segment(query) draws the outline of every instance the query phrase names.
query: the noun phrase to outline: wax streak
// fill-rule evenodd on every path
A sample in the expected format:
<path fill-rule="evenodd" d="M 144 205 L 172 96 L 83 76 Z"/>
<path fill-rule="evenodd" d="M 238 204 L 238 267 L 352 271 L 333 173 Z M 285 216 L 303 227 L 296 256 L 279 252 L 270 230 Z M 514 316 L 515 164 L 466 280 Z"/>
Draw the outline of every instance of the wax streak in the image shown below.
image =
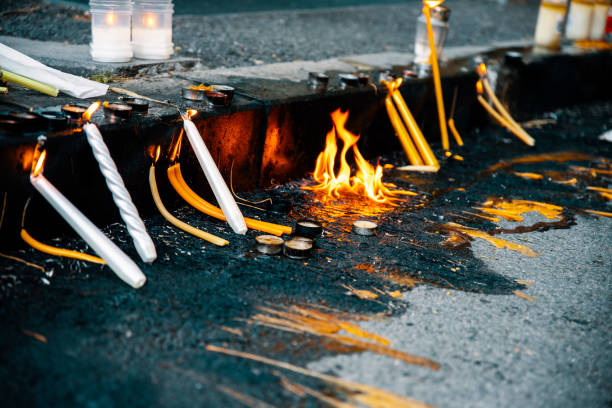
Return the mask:
<path fill-rule="evenodd" d="M 224 246 L 230 243 L 226 240 L 193 227 L 181 221 L 168 212 L 160 198 L 155 177 L 155 166 L 151 165 L 149 172 L 149 182 L 153 198 L 156 205 L 162 216 L 172 224 L 178 228 L 199 238 L 219 246 Z"/>
<path fill-rule="evenodd" d="M 172 186 L 183 199 L 200 211 L 220 220 L 226 220 L 221 209 L 209 203 L 195 193 L 186 183 L 182 176 L 179 163 L 168 167 L 168 177 Z M 293 228 L 285 226 L 269 223 L 249 218 L 245 218 L 246 224 L 249 228 L 279 236 L 285 234 L 291 235 Z"/>

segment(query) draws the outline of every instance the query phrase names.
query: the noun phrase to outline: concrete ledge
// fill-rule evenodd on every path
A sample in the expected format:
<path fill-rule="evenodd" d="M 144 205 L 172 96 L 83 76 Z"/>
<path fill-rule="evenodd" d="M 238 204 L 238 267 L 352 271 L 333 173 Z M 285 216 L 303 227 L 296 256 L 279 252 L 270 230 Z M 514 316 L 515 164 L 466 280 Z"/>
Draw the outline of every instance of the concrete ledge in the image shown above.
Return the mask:
<path fill-rule="evenodd" d="M 89 46 L 69 44 L 59 42 L 31 40 L 17 37 L 0 36 L 0 42 L 25 54 L 45 64 L 62 71 L 81 76 L 89 77 L 93 75 L 104 74 L 130 77 L 138 75 L 156 75 L 171 71 L 180 71 L 195 67 L 201 61 L 196 58 L 178 57 L 167 60 L 149 60 L 135 59 L 128 63 L 101 63 L 93 61 L 89 54 Z"/>

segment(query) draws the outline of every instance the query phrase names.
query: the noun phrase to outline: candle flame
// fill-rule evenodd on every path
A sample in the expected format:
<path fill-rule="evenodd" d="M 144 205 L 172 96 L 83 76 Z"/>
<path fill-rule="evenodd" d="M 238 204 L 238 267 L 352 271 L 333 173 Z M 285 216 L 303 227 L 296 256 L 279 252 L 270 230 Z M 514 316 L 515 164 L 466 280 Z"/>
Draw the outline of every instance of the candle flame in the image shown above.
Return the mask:
<path fill-rule="evenodd" d="M 486 75 L 487 73 L 487 67 L 485 63 L 480 63 L 478 67 L 477 66 L 477 71 L 478 73 L 481 77 Z"/>
<path fill-rule="evenodd" d="M 96 102 L 95 102 L 84 112 L 82 116 L 85 120 L 89 121 L 91 118 L 91 117 L 96 111 L 100 106 L 101 103 L 98 101 Z"/>
<path fill-rule="evenodd" d="M 399 200 L 398 195 L 412 195 L 413 193 L 407 191 L 395 190 L 390 189 L 391 185 L 382 182 L 383 170 L 382 166 L 378 165 L 374 168 L 369 162 L 364 159 L 356 145 L 360 137 L 347 130 L 345 126 L 349 116 L 349 111 L 343 112 L 339 108 L 331 114 L 334 125 L 327 135 L 325 149 L 318 155 L 313 176 L 318 185 L 304 188 L 309 190 L 326 192 L 329 197 L 340 198 L 341 192 L 361 195 L 379 203 L 393 204 Z M 357 167 L 355 175 L 351 176 L 351 168 L 346 160 L 346 156 L 349 150 L 352 150 Z M 340 154 L 339 168 L 336 172 L 336 157 L 338 152 L 337 137 L 344 141 Z"/>
<path fill-rule="evenodd" d="M 182 137 L 185 129 L 181 129 L 181 131 L 179 135 L 173 143 L 173 145 L 169 156 L 170 162 L 175 162 L 180 154 L 182 142 Z"/>
<path fill-rule="evenodd" d="M 154 160 L 154 163 L 157 163 L 158 159 L 159 160 L 161 152 L 161 147 L 159 144 L 156 149 Z"/>
<path fill-rule="evenodd" d="M 33 176 L 37 176 L 41 173 L 44 166 L 44 164 L 46 156 L 46 149 L 41 152 L 38 150 L 36 150 L 34 160 L 34 164 L 33 168 L 32 173 Z"/>
<path fill-rule="evenodd" d="M 144 23 L 147 27 L 151 28 L 155 28 L 157 26 L 155 17 L 152 15 L 146 15 L 144 18 Z"/>
<path fill-rule="evenodd" d="M 190 119 L 194 117 L 196 114 L 197 116 L 198 111 L 194 109 L 189 109 L 187 112 L 188 118 Z"/>
<path fill-rule="evenodd" d="M 442 4 L 444 0 L 423 0 L 424 5 L 429 8 L 434 8 Z"/>
<path fill-rule="evenodd" d="M 484 90 L 483 85 L 481 80 L 478 80 L 476 84 L 476 88 L 478 93 L 481 94 L 483 94 Z"/>
<path fill-rule="evenodd" d="M 115 14 L 111 13 L 110 13 L 106 15 L 106 24 L 109 25 L 114 25 L 116 21 L 116 19 Z"/>

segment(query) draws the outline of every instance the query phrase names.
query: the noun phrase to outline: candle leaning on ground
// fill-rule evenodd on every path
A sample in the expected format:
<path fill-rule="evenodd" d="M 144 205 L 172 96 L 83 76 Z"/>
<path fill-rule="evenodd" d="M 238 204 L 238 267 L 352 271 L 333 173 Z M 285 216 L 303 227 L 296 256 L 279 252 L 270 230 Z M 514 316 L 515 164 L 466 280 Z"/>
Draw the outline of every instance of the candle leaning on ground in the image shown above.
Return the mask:
<path fill-rule="evenodd" d="M 430 48 L 430 57 L 432 68 L 432 74 L 433 78 L 438 111 L 439 123 L 441 134 L 442 144 L 443 150 L 449 150 L 450 147 L 447 128 L 443 96 L 436 48 L 431 18 L 431 10 L 429 5 L 424 0 L 425 6 L 424 4 L 423 12 L 426 18 L 427 29 Z M 438 1 L 436 5 L 442 4 L 442 1 Z"/>
<path fill-rule="evenodd" d="M 455 139 L 455 140 L 459 146 L 463 146 L 465 144 L 464 143 L 457 129 L 456 128 L 455 123 L 453 118 L 449 118 L 451 119 L 448 119 L 448 126 Z"/>
<path fill-rule="evenodd" d="M 184 128 L 191 145 L 205 175 L 221 209 L 229 225 L 235 233 L 243 235 L 247 232 L 247 227 L 244 218 L 229 189 L 222 177 L 195 124 L 187 117 L 183 115 Z"/>
<path fill-rule="evenodd" d="M 521 135 L 520 139 L 530 146 L 535 146 L 535 141 L 513 118 L 496 96 L 492 89 L 488 80 L 485 76 L 481 79 L 484 89 L 489 97 L 492 101 L 494 105 L 502 116 L 515 128 L 516 132 L 520 133 Z"/>
<path fill-rule="evenodd" d="M 132 238 L 137 251 L 143 261 L 151 264 L 157 257 L 155 246 L 151 238 L 147 232 L 144 223 L 140 217 L 138 211 L 133 203 L 130 195 L 126 188 L 122 179 L 98 128 L 94 123 L 87 123 L 82 127 L 85 133 L 108 187 L 112 194 L 114 201 L 127 228 L 128 232 Z M 99 101 L 91 106 L 83 116 L 88 120 L 99 105 Z"/>
<path fill-rule="evenodd" d="M 385 99 L 385 104 L 389 118 L 395 130 L 405 152 L 410 162 L 414 165 L 422 165 L 424 164 L 409 136 L 408 132 L 405 128 L 389 94 Z"/>
<path fill-rule="evenodd" d="M 59 91 L 58 89 L 50 85 L 45 84 L 41 82 L 15 74 L 5 70 L 0 70 L 1 75 L 0 77 L 3 81 L 12 82 L 23 86 L 27 88 L 32 89 L 47 95 L 55 97 L 58 95 Z"/>
<path fill-rule="evenodd" d="M 35 163 L 30 178 L 30 182 L 34 187 L 68 223 L 106 263 L 117 276 L 135 289 L 142 287 L 146 282 L 146 277 L 135 263 L 124 253 L 107 237 L 83 214 L 45 178 L 42 172 L 46 153 L 44 150 Z"/>
<path fill-rule="evenodd" d="M 439 164 L 435 156 L 407 105 L 399 89 L 403 81 L 401 77 L 395 80 L 392 89 L 393 89 L 392 96 L 398 109 L 400 114 L 413 138 L 419 152 L 425 163 L 423 164 L 430 166 L 439 167 Z"/>
<path fill-rule="evenodd" d="M 20 233 L 21 239 L 33 248 L 41 252 L 56 256 L 75 259 L 101 264 L 107 264 L 104 260 L 98 257 L 76 251 L 50 246 L 40 242 L 33 238 L 26 230 L 22 228 Z"/>
<path fill-rule="evenodd" d="M 165 208 L 158 191 L 155 174 L 155 166 L 151 165 L 149 172 L 149 182 L 152 195 L 155 203 L 158 209 L 164 218 L 176 227 L 192 235 L 218 246 L 225 246 L 229 244 L 227 240 L 198 229 L 183 222 L 175 217 Z"/>
<path fill-rule="evenodd" d="M 191 205 L 198 210 L 210 216 L 226 222 L 226 220 L 222 210 L 206 201 L 195 193 L 187 184 L 184 179 L 180 167 L 178 163 L 169 167 L 167 172 L 170 183 L 178 194 Z M 249 218 L 245 218 L 245 223 L 249 228 L 278 236 L 285 234 L 290 235 L 294 230 L 290 227 L 266 222 Z"/>
<path fill-rule="evenodd" d="M 490 106 L 488 102 L 480 95 L 478 95 L 477 98 L 479 102 L 492 117 L 496 120 L 503 126 L 507 128 L 508 130 L 525 143 L 531 146 L 535 145 L 533 139 L 529 140 L 530 139 L 525 139 L 523 134 L 519 133 L 515 127 Z"/>

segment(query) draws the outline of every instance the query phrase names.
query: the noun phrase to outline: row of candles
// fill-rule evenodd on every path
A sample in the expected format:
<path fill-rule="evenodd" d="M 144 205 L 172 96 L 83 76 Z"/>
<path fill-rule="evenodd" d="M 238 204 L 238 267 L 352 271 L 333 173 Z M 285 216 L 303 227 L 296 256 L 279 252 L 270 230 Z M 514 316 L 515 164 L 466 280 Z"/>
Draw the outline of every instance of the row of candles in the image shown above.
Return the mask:
<path fill-rule="evenodd" d="M 105 264 L 121 279 L 134 288 L 141 288 L 146 282 L 146 277 L 137 265 L 44 177 L 44 164 L 47 152 L 46 147 L 46 137 L 40 136 L 34 152 L 30 180 L 32 185 L 88 244 L 99 257 L 48 246 L 35 240 L 22 228 L 21 236 L 26 243 L 43 252 Z M 220 209 L 207 202 L 189 188 L 182 177 L 178 163 L 172 165 L 168 170 L 168 176 L 175 190 L 188 202 L 198 209 L 216 218 L 226 221 L 236 234 L 245 234 L 249 228 L 276 235 L 291 234 L 293 228 L 244 218 L 231 192 L 221 175 L 195 124 L 190 118 L 198 112 L 191 111 L 181 115 L 183 122 L 183 129 L 170 154 L 171 162 L 177 159 L 183 134 L 187 136 L 200 165 L 220 207 Z M 138 253 L 142 260 L 147 263 L 155 262 L 157 256 L 155 246 L 128 192 L 99 130 L 95 124 L 90 122 L 91 117 L 101 104 L 97 101 L 83 114 L 84 124 L 83 129 L 111 193 Z M 162 215 L 172 224 L 188 233 L 219 246 L 227 245 L 228 241 L 193 227 L 177 219 L 164 206 L 159 195 L 155 174 L 155 163 L 159 158 L 161 149 L 158 145 L 149 174 L 149 181 L 154 202 Z"/>
<path fill-rule="evenodd" d="M 567 39 L 574 41 L 592 40 L 597 41 L 603 40 L 606 30 L 607 21 L 612 10 L 610 0 L 570 0 L 568 10 L 568 0 L 542 0 L 539 10 L 534 39 L 537 46 L 554 49 L 560 46 L 563 30 L 565 25 L 565 35 Z"/>
<path fill-rule="evenodd" d="M 173 5 L 172 0 L 111 0 L 90 0 L 90 10 L 92 18 L 92 41 L 90 45 L 90 53 L 93 60 L 101 62 L 129 62 L 133 57 L 145 59 L 168 59 L 173 52 L 172 33 L 172 23 Z"/>

